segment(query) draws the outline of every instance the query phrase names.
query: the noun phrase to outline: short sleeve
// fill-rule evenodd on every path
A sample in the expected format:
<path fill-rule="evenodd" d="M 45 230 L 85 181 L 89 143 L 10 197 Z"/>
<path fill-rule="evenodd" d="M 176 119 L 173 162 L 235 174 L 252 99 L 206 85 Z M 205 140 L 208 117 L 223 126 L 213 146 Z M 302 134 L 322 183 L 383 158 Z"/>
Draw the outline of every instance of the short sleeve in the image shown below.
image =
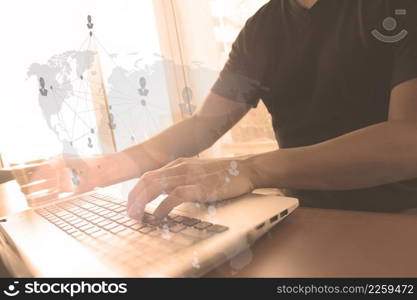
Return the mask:
<path fill-rule="evenodd" d="M 417 78 L 417 13 L 415 0 L 413 0 L 414 3 L 407 1 L 409 5 L 404 5 L 408 8 L 402 10 L 407 14 L 401 16 L 397 16 L 397 18 L 404 18 L 399 27 L 399 41 L 394 44 L 394 58 L 392 80 L 392 88 L 406 81 Z M 404 37 L 401 40 L 401 33 Z"/>
<path fill-rule="evenodd" d="M 265 55 L 261 55 L 265 42 L 263 41 L 264 37 L 262 33 L 264 30 L 265 18 L 263 18 L 267 7 L 265 6 L 248 20 L 233 44 L 227 61 L 217 80 L 211 90 L 214 93 L 234 101 L 247 104 L 253 107 L 256 107 L 262 95 L 264 88 L 262 85 L 262 78 L 265 71 Z"/>

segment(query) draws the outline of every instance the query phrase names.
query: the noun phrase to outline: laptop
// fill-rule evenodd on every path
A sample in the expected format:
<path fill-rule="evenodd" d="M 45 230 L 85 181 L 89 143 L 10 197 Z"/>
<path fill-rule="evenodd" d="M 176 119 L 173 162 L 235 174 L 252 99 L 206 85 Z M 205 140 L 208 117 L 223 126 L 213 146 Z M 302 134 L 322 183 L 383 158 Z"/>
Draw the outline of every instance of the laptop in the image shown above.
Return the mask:
<path fill-rule="evenodd" d="M 199 277 L 227 261 L 246 249 L 274 226 L 290 215 L 298 206 L 298 200 L 269 193 L 263 194 L 254 193 L 208 205 L 192 203 L 184 203 L 173 210 L 168 217 L 161 219 L 155 218 L 152 213 L 164 196 L 159 197 L 147 206 L 144 218 L 140 221 L 128 217 L 126 210 L 126 200 L 113 194 L 109 189 L 100 189 L 71 198 L 56 200 L 36 208 L 32 208 L 18 214 L 3 218 L 1 222 L 0 232 L 3 236 L 0 247 L 2 256 L 13 276 L 20 277 Z"/>

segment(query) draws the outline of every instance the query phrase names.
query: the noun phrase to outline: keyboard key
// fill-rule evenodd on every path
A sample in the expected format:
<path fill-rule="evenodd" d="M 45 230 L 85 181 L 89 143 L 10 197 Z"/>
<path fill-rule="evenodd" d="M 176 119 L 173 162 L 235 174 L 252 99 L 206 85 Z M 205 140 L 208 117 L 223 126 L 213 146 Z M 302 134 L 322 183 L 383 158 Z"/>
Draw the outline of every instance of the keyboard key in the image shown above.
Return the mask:
<path fill-rule="evenodd" d="M 113 222 L 110 223 L 102 227 L 105 228 L 103 229 L 110 230 L 118 226 L 118 224 Z"/>
<path fill-rule="evenodd" d="M 120 225 L 115 227 L 109 230 L 111 231 L 111 232 L 116 234 L 117 233 L 125 229 L 126 228 Z"/>
<path fill-rule="evenodd" d="M 178 224 L 178 223 L 174 225 L 170 227 L 169 226 L 169 231 L 174 232 L 172 233 L 176 233 L 180 232 L 186 228 L 186 226 L 182 224 Z"/>
<path fill-rule="evenodd" d="M 70 225 L 65 223 L 66 224 L 63 224 L 59 225 L 60 228 L 65 231 L 74 228 Z"/>
<path fill-rule="evenodd" d="M 77 228 L 80 230 L 85 231 L 93 227 L 93 225 L 89 223 L 80 227 Z"/>
<path fill-rule="evenodd" d="M 95 214 L 100 214 L 102 212 L 107 211 L 107 210 L 101 207 L 97 206 L 94 207 L 89 210 Z"/>
<path fill-rule="evenodd" d="M 138 230 L 143 227 L 145 226 L 145 225 L 138 223 L 139 224 L 135 224 L 130 227 L 134 230 Z"/>
<path fill-rule="evenodd" d="M 117 222 L 123 224 L 126 222 L 133 220 L 132 219 L 128 217 L 123 217 L 119 219 L 118 218 Z"/>
<path fill-rule="evenodd" d="M 96 238 L 100 237 L 102 235 L 107 234 L 107 232 L 103 230 L 100 229 L 92 233 L 90 233 L 90 235 L 91 237 Z"/>
<path fill-rule="evenodd" d="M 113 222 L 104 219 L 104 220 L 98 223 L 95 224 L 99 226 L 101 227 L 104 227 L 109 224 L 112 224 Z"/>
<path fill-rule="evenodd" d="M 104 219 L 106 218 L 100 217 L 98 215 L 98 217 L 90 221 L 93 222 L 91 223 L 97 224 L 108 220 Z"/>
<path fill-rule="evenodd" d="M 212 223 L 206 222 L 201 222 L 197 223 L 195 226 L 194 224 L 194 228 L 201 230 L 206 229 L 208 227 L 213 225 Z"/>
<path fill-rule="evenodd" d="M 78 230 L 71 226 L 69 227 L 62 228 L 64 231 L 70 234 L 77 231 Z"/>
<path fill-rule="evenodd" d="M 86 210 L 81 210 L 78 212 L 72 212 L 75 214 L 81 217 L 88 217 L 93 215 L 95 215 L 90 212 Z"/>
<path fill-rule="evenodd" d="M 187 226 L 193 226 L 200 222 L 200 220 L 194 218 L 184 217 L 182 218 L 184 218 L 181 223 Z"/>
<path fill-rule="evenodd" d="M 93 233 L 97 232 L 101 230 L 99 227 L 94 226 L 84 231 L 86 233 L 90 235 Z"/>
<path fill-rule="evenodd" d="M 77 224 L 77 226 L 78 228 L 91 223 L 86 222 L 88 221 L 83 220 Z"/>
<path fill-rule="evenodd" d="M 138 231 L 142 233 L 147 234 L 157 229 L 154 227 L 148 226 L 144 226 L 142 227 L 138 230 Z"/>
<path fill-rule="evenodd" d="M 104 232 L 104 234 L 97 237 L 97 239 L 98 239 L 104 242 L 111 240 L 114 236 L 110 233 L 106 232 Z"/>
<path fill-rule="evenodd" d="M 83 233 L 77 230 L 77 231 L 71 233 L 71 235 L 75 238 L 76 238 L 83 235 Z"/>
<path fill-rule="evenodd" d="M 68 222 L 74 226 L 81 226 L 80 223 L 85 222 L 84 220 L 80 218 L 77 218 Z"/>
<path fill-rule="evenodd" d="M 109 204 L 111 205 L 107 206 L 108 209 L 113 210 L 119 208 L 119 205 L 115 204 Z"/>
<path fill-rule="evenodd" d="M 130 236 L 130 235 L 135 233 L 136 232 L 128 228 L 125 228 L 125 229 L 117 233 L 118 236 L 125 237 Z"/>
<path fill-rule="evenodd" d="M 140 222 L 134 219 L 130 219 L 130 220 L 122 224 L 126 225 L 124 226 L 129 226 L 129 227 L 139 223 Z"/>
<path fill-rule="evenodd" d="M 70 216 L 72 217 L 68 217 L 64 219 L 65 221 L 72 224 L 74 222 L 78 221 L 79 219 L 79 218 L 75 216 Z"/>
<path fill-rule="evenodd" d="M 108 209 L 103 208 L 103 210 L 99 212 L 96 213 L 101 216 L 106 216 L 111 213 L 114 214 L 116 214 L 111 211 L 107 210 Z"/>
<path fill-rule="evenodd" d="M 193 227 L 186 227 L 185 229 L 181 231 L 181 234 L 183 234 L 191 238 L 196 241 L 206 239 L 214 234 L 214 233 L 206 231 L 196 229 Z"/>
<path fill-rule="evenodd" d="M 80 206 L 80 207 L 90 210 L 97 207 L 98 206 L 93 205 L 95 204 L 88 203 L 84 203 L 78 206 Z"/>
<path fill-rule="evenodd" d="M 114 221 L 118 221 L 120 219 L 124 217 L 125 216 L 123 216 L 119 214 L 116 215 L 112 217 L 109 218 Z"/>
<path fill-rule="evenodd" d="M 173 218 L 174 221 L 180 223 L 182 223 L 183 220 L 185 220 L 185 217 L 181 216 L 177 216 Z"/>
<path fill-rule="evenodd" d="M 221 233 L 229 229 L 228 228 L 228 227 L 216 224 L 214 225 L 213 225 L 207 228 L 208 231 L 216 233 Z"/>
<path fill-rule="evenodd" d="M 100 217 L 101 216 L 96 215 L 92 215 L 84 218 L 89 221 L 90 222 L 91 222 L 96 219 Z"/>
<path fill-rule="evenodd" d="M 77 207 L 76 208 L 72 208 L 67 210 L 77 215 L 80 215 L 82 213 L 86 212 L 86 211 Z"/>
<path fill-rule="evenodd" d="M 71 215 L 69 213 L 69 212 L 62 210 L 63 211 L 56 212 L 55 215 L 62 218 L 63 217 Z"/>
<path fill-rule="evenodd" d="M 109 211 L 105 214 L 102 214 L 103 217 L 109 218 L 113 217 L 117 215 L 115 212 Z"/>
<path fill-rule="evenodd" d="M 119 207 L 112 210 L 119 213 L 120 212 L 122 212 L 126 210 L 126 208 L 122 206 L 119 206 Z"/>
<path fill-rule="evenodd" d="M 54 220 L 54 224 L 61 227 L 69 225 L 68 224 L 68 223 L 63 221 L 59 219 L 55 221 Z"/>
<path fill-rule="evenodd" d="M 81 232 L 78 233 L 80 234 L 75 234 L 73 235 L 77 240 L 82 241 L 83 241 L 89 238 L 87 235 Z"/>

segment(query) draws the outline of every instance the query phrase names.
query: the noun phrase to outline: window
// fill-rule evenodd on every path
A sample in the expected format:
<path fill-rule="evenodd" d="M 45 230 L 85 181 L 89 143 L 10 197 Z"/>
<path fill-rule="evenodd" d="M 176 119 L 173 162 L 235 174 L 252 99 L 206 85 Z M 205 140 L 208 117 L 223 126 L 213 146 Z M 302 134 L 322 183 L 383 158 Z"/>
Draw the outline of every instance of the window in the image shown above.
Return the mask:
<path fill-rule="evenodd" d="M 175 15 L 174 20 L 168 20 L 167 28 L 175 27 L 175 32 L 166 35 L 178 35 L 178 39 L 171 42 L 170 49 L 175 48 L 175 42 L 181 54 L 177 61 L 185 66 L 182 74 L 185 84 L 191 88 L 194 96 L 193 100 L 196 106 L 201 104 L 225 63 L 228 57 L 232 44 L 248 18 L 267 2 L 266 0 L 230 0 L 226 1 L 216 0 L 171 0 L 169 4 L 165 15 Z M 276 149 L 277 145 L 272 127 L 272 120 L 264 104 L 260 103 L 258 107 L 254 109 L 213 147 L 205 155 L 214 156 L 227 156 L 269 151 Z"/>
<path fill-rule="evenodd" d="M 94 0 L 55 1 L 47 0 L 40 2 L 17 0 L 1 4 L 0 15 L 0 31 L 2 38 L 2 48 L 0 78 L 3 87 L 0 105 L 0 152 L 5 162 L 21 162 L 62 153 L 86 155 L 123 149 L 146 139 L 173 123 L 189 116 L 204 99 L 226 60 L 231 45 L 247 18 L 255 12 L 267 0 L 145 0 L 141 1 L 131 0 L 106 1 Z M 264 106 L 260 106 L 246 117 L 211 149 L 209 155 L 233 155 L 270 149 L 276 147 L 273 137 L 270 118 Z"/>
<path fill-rule="evenodd" d="M 39 2 L 18 0 L 0 4 L 0 30 L 2 41 L 0 80 L 4 83 L 0 105 L 0 151 L 7 162 L 25 161 L 57 154 L 62 152 L 85 155 L 109 151 L 113 148 L 121 149 L 147 138 L 172 122 L 163 70 L 157 70 L 161 54 L 153 4 L 152 0 L 140 1 L 131 0 L 113 1 L 87 0 L 63 1 L 46 0 Z M 109 139 L 108 135 L 114 135 L 115 144 Z M 140 94 L 141 89 L 148 92 Z"/>

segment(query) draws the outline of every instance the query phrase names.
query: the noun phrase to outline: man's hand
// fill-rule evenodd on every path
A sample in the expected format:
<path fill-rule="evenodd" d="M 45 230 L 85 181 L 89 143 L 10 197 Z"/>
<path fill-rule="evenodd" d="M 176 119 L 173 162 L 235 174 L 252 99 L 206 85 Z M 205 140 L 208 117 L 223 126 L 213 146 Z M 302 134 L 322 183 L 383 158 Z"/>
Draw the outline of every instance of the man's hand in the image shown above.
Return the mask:
<path fill-rule="evenodd" d="M 136 166 L 126 155 L 118 154 L 88 157 L 71 156 L 67 155 L 53 158 L 48 160 L 38 161 L 15 166 L 12 170 L 17 182 L 21 185 L 21 190 L 26 196 L 30 205 L 35 205 L 47 200 L 59 197 L 60 194 L 65 193 L 77 194 L 86 192 L 98 187 L 102 187 L 122 181 L 134 176 L 137 171 Z"/>
<path fill-rule="evenodd" d="M 136 218 L 141 218 L 143 214 L 145 205 L 157 197 L 162 194 L 167 194 L 167 198 L 162 202 L 154 212 L 154 216 L 161 217 L 166 216 L 173 208 L 184 202 L 211 202 L 236 197 L 252 191 L 254 186 L 250 178 L 250 171 L 246 164 L 245 159 L 238 159 L 179 159 L 158 170 L 145 173 L 140 179 L 138 183 L 129 195 L 128 211 L 130 216 Z"/>

